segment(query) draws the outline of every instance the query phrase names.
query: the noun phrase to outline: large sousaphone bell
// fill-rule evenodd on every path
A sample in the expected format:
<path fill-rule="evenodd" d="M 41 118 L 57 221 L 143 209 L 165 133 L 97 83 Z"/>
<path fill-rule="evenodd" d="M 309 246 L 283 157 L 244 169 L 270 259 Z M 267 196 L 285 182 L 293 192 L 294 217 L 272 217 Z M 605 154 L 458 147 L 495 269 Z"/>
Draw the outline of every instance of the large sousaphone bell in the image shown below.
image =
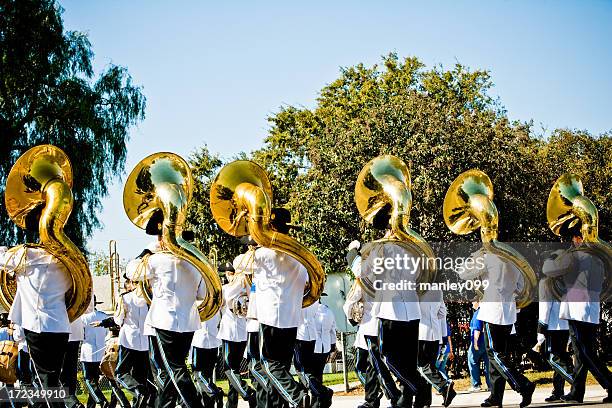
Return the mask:
<path fill-rule="evenodd" d="M 583 238 L 583 245 L 570 251 L 584 251 L 592 254 L 604 262 L 605 280 L 601 296 L 601 301 L 609 301 L 612 294 L 612 245 L 598 237 L 598 224 L 599 218 L 597 209 L 592 201 L 584 195 L 583 185 L 579 176 L 569 173 L 565 173 L 558 178 L 551 189 L 547 203 L 547 218 L 550 229 L 557 235 L 561 235 L 564 228 L 570 229 L 580 226 L 581 233 Z"/>
<path fill-rule="evenodd" d="M 443 214 L 446 225 L 454 233 L 460 235 L 466 235 L 480 228 L 482 242 L 484 251 L 498 256 L 504 260 L 512 263 L 518 268 L 524 279 L 523 289 L 517 295 L 516 299 L 517 307 L 523 308 L 531 303 L 537 283 L 536 274 L 526 259 L 512 247 L 497 240 L 498 235 L 499 213 L 493 201 L 493 185 L 488 175 L 476 168 L 462 173 L 455 179 L 447 191 L 443 206 Z"/>
<path fill-rule="evenodd" d="M 392 236 L 374 242 L 379 243 L 389 241 L 403 246 L 413 254 L 427 261 L 422 266 L 416 283 L 430 283 L 435 280 L 436 272 L 435 255 L 433 250 L 423 237 L 409 227 L 410 213 L 412 205 L 411 180 L 408 167 L 400 158 L 390 155 L 382 155 L 373 159 L 365 165 L 359 174 L 355 186 L 355 202 L 360 214 L 368 223 L 372 223 L 377 214 L 381 211 L 389 211 Z M 372 294 L 375 288 L 365 279 L 357 281 L 367 294 Z"/>
<path fill-rule="evenodd" d="M 67 313 L 71 322 L 77 319 L 87 310 L 92 298 L 92 278 L 86 258 L 64 232 L 64 227 L 71 213 L 73 206 L 72 184 L 73 180 L 72 168 L 69 159 L 61 149 L 51 145 L 40 145 L 27 150 L 14 164 L 7 178 L 5 197 L 5 204 L 10 218 L 21 228 L 26 229 L 26 219 L 30 212 L 42 207 L 39 223 L 40 244 L 26 244 L 26 246 L 40 246 L 59 260 L 66 268 L 72 283 L 72 289 L 67 295 Z M 14 299 L 16 286 L 8 271 L 0 264 L 0 301 L 5 309 L 9 309 Z M 8 250 L 16 251 L 20 246 Z"/>
<path fill-rule="evenodd" d="M 222 301 L 221 282 L 217 273 L 204 254 L 192 244 L 182 238 L 181 234 L 183 230 L 187 209 L 192 198 L 193 180 L 191 170 L 187 162 L 181 157 L 173 153 L 161 152 L 151 155 L 140 161 L 131 172 L 124 187 L 123 200 L 125 212 L 130 220 L 139 228 L 146 229 L 147 224 L 153 215 L 160 210 L 163 212 L 162 235 L 162 244 L 164 249 L 189 262 L 199 271 L 205 283 L 206 289 L 206 294 L 205 298 L 198 307 L 201 320 L 207 320 L 213 317 L 220 308 Z"/>
<path fill-rule="evenodd" d="M 272 188 L 267 174 L 260 166 L 253 162 L 245 160 L 239 160 L 228 164 L 221 169 L 211 186 L 210 199 L 211 210 L 214 218 L 222 229 L 229 234 L 238 237 L 249 235 L 259 245 L 288 254 L 304 265 L 308 273 L 309 281 L 302 303 L 303 307 L 307 307 L 319 299 L 324 285 L 325 275 L 321 265 L 315 256 L 299 242 L 288 235 L 276 231 L 271 227 L 272 193 Z"/>

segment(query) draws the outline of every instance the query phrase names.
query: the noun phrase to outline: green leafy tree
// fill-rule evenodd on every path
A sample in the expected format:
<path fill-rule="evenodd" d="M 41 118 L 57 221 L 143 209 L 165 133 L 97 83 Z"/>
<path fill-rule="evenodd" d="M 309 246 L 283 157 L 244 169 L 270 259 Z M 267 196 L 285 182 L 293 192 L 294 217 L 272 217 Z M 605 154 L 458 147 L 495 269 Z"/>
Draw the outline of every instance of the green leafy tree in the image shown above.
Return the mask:
<path fill-rule="evenodd" d="M 85 33 L 64 30 L 61 7 L 51 0 L 0 0 L 0 171 L 0 186 L 4 186 L 8 172 L 16 159 L 30 147 L 40 144 L 53 144 L 63 149 L 71 159 L 73 164 L 75 205 L 66 229 L 68 235 L 82 248 L 94 229 L 100 226 L 98 215 L 110 181 L 123 172 L 126 156 L 126 144 L 129 128 L 144 118 L 145 99 L 139 87 L 135 86 L 125 67 L 110 65 L 98 76 L 94 75 L 92 63 L 93 51 Z M 24 240 L 24 233 L 16 228 L 7 216 L 3 198 L 0 202 L 0 239 L 6 246 Z"/>

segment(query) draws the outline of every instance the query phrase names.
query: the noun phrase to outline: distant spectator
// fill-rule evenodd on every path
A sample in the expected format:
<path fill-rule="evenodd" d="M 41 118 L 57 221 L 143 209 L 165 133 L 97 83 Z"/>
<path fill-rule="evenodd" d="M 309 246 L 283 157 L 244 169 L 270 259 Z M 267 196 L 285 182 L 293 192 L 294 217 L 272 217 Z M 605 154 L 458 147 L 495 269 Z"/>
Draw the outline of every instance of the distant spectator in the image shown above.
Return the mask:
<path fill-rule="evenodd" d="M 471 386 L 468 391 L 473 392 L 480 391 L 482 386 L 480 364 L 484 363 L 484 373 L 487 386 L 490 389 L 489 366 L 489 362 L 484 343 L 483 322 L 478 319 L 480 303 L 476 300 L 471 303 L 475 311 L 472 317 L 470 324 L 471 340 L 468 352 L 468 364 L 471 380 Z"/>

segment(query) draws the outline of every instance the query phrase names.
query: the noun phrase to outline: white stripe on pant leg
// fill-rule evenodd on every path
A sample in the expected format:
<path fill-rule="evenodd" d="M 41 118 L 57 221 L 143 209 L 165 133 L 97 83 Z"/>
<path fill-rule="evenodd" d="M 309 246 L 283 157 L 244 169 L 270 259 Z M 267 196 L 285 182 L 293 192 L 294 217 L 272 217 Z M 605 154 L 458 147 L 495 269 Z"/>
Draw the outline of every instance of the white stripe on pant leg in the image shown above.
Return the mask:
<path fill-rule="evenodd" d="M 489 323 L 485 323 L 486 328 L 489 339 L 489 341 L 493 354 L 495 360 L 503 371 L 505 372 L 508 378 L 514 385 L 517 390 L 521 390 L 516 380 L 510 373 L 508 369 L 499 358 L 498 354 L 493 345 L 492 337 L 491 336 L 489 327 Z"/>
<path fill-rule="evenodd" d="M 260 324 L 260 356 L 263 367 L 270 380 L 273 384 L 277 391 L 282 394 L 287 402 L 294 406 L 298 406 L 300 404 L 295 402 L 284 388 L 271 372 L 267 361 L 264 357 L 263 352 L 263 332 Z"/>
<path fill-rule="evenodd" d="M 191 408 L 189 404 L 179 388 L 175 378 L 174 373 L 169 364 L 165 356 L 165 353 L 162 346 L 161 341 L 158 336 L 156 337 L 158 346 L 160 353 L 161 357 L 167 372 L 177 392 L 181 399 L 185 404 L 187 408 Z"/>

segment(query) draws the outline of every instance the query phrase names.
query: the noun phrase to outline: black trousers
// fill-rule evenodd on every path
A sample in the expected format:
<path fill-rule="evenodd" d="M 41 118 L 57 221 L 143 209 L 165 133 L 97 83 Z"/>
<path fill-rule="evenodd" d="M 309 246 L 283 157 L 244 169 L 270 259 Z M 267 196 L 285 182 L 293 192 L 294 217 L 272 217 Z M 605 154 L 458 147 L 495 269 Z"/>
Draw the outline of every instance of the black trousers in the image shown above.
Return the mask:
<path fill-rule="evenodd" d="M 311 406 L 326 406 L 331 403 L 331 395 L 333 395 L 333 391 L 323 385 L 322 376 L 317 375 L 319 370 L 317 356 L 314 352 L 315 348 L 315 341 L 310 341 L 296 340 L 294 352 L 294 365 L 304 386 L 311 390 L 312 397 Z"/>
<path fill-rule="evenodd" d="M 412 407 L 413 396 L 417 393 L 417 385 L 420 379 L 417 369 L 417 359 L 419 319 L 408 321 L 397 321 L 385 319 L 379 319 L 379 341 L 380 351 L 389 369 L 400 383 L 400 397 L 395 401 L 394 405 L 398 407 Z"/>
<path fill-rule="evenodd" d="M 92 408 L 96 406 L 96 404 L 102 405 L 107 402 L 107 401 L 99 386 L 100 368 L 99 369 L 100 361 L 96 362 L 82 362 L 82 367 L 83 375 L 88 394 L 87 402 L 86 404 L 87 408 Z"/>
<path fill-rule="evenodd" d="M 192 342 L 194 332 L 177 332 L 159 329 L 156 329 L 156 335 L 159 348 L 159 352 L 169 379 L 161 389 L 157 396 L 156 403 L 156 408 L 175 408 L 178 398 L 186 408 L 199 408 L 203 406 L 201 401 L 186 365 L 186 361 Z"/>
<path fill-rule="evenodd" d="M 140 351 L 128 348 L 123 346 L 119 346 L 118 359 L 117 365 L 115 371 L 116 380 L 121 386 L 135 395 L 143 395 L 148 394 L 150 388 L 147 383 L 150 368 L 149 361 L 149 355 L 148 351 Z"/>
<path fill-rule="evenodd" d="M 33 384 L 32 381 L 33 376 L 32 375 L 31 359 L 30 358 L 29 352 L 23 350 L 19 350 L 18 358 L 16 370 L 16 374 L 21 386 L 30 386 Z"/>
<path fill-rule="evenodd" d="M 312 377 L 321 387 L 318 393 L 312 393 L 312 400 L 311 404 L 312 408 L 328 408 L 332 406 L 333 390 L 323 385 L 323 375 L 324 369 L 330 354 L 329 352 L 325 353 L 313 353 L 313 370 Z"/>
<path fill-rule="evenodd" d="M 261 363 L 259 335 L 259 332 L 250 332 L 248 335 L 247 354 L 249 361 L 249 370 L 252 380 L 251 382 L 255 390 L 256 400 L 256 408 L 266 408 L 267 394 L 269 390 L 270 384 L 265 372 Z"/>
<path fill-rule="evenodd" d="M 246 382 L 241 376 L 240 372 L 244 353 L 247 345 L 246 341 L 242 342 L 238 342 L 223 340 L 223 357 L 226 370 L 225 372 L 230 386 L 228 390 L 226 408 L 236 408 L 238 405 L 238 396 L 242 397 L 244 400 L 249 401 L 250 406 L 255 406 L 255 392 Z"/>
<path fill-rule="evenodd" d="M 194 347 L 192 349 L 192 369 L 196 388 L 204 402 L 204 406 L 213 406 L 218 401 L 223 399 L 223 391 L 213 382 L 213 375 L 218 357 L 218 348 L 207 349 Z"/>
<path fill-rule="evenodd" d="M 567 351 L 567 347 L 569 336 L 569 330 L 547 330 L 545 340 L 545 354 L 547 361 L 553 369 L 553 395 L 559 397 L 564 395 L 564 386 L 566 381 L 573 384 L 573 366 L 570 355 Z"/>
<path fill-rule="evenodd" d="M 401 397 L 401 392 L 397 387 L 395 382 L 387 366 L 380 353 L 380 349 L 378 336 L 364 336 L 367 344 L 370 362 L 375 371 L 376 371 L 379 383 L 387 398 L 391 401 L 396 401 Z"/>
<path fill-rule="evenodd" d="M 159 393 L 164 387 L 169 380 L 169 376 L 165 369 L 156 336 L 148 336 L 149 342 L 149 354 L 150 364 L 153 381 L 156 386 L 154 395 L 148 400 L 147 406 L 155 405 L 155 402 Z"/>
<path fill-rule="evenodd" d="M 284 406 L 283 400 L 287 402 L 290 406 L 295 407 L 299 405 L 303 398 L 307 395 L 307 391 L 300 383 L 295 381 L 290 373 L 290 368 L 294 350 L 297 332 L 297 328 L 278 328 L 260 323 L 260 348 L 262 363 L 273 389 L 268 393 L 266 406 L 270 408 L 276 408 Z"/>
<path fill-rule="evenodd" d="M 60 387 L 60 376 L 65 353 L 68 343 L 69 333 L 37 333 L 24 329 L 25 337 L 34 369 L 34 373 L 38 382 L 43 388 L 56 387 Z M 50 406 L 57 407 L 64 407 L 63 403 L 54 403 Z M 46 406 L 46 403 L 40 403 L 36 406 Z"/>
<path fill-rule="evenodd" d="M 130 404 L 122 390 L 116 380 L 112 379 L 107 379 L 109 384 L 111 387 L 111 398 L 108 405 L 104 408 L 115 408 L 118 403 L 121 408 L 130 408 Z"/>
<path fill-rule="evenodd" d="M 382 396 L 381 389 L 375 365 L 370 359 L 368 350 L 360 348 L 356 348 L 356 364 L 355 369 L 357 376 L 364 386 L 365 394 L 365 401 L 364 408 L 378 408 L 380 405 L 380 400 Z"/>
<path fill-rule="evenodd" d="M 599 384 L 610 393 L 612 392 L 612 380 L 610 372 L 605 363 L 604 359 L 599 358 L 596 351 L 596 343 L 597 329 L 598 325 L 574 320 L 569 320 L 569 332 L 574 353 L 576 359 L 573 374 L 574 381 L 571 388 L 570 395 L 582 402 L 585 391 L 585 386 L 588 370 L 599 383 Z"/>
<path fill-rule="evenodd" d="M 522 393 L 530 385 L 530 381 L 515 368 L 511 361 L 511 351 L 507 344 L 512 330 L 512 325 L 498 325 L 485 322 L 484 325 L 486 350 L 489 360 L 489 370 L 491 385 L 492 386 L 489 400 L 494 403 L 502 403 L 505 386 L 507 381 L 515 392 Z"/>
<path fill-rule="evenodd" d="M 68 389 L 69 396 L 66 402 L 66 407 L 70 408 L 81 405 L 76 396 L 77 388 L 77 375 L 78 369 L 80 341 L 69 341 L 64 356 L 60 378 L 61 384 Z"/>
<path fill-rule="evenodd" d="M 415 407 L 420 407 L 432 405 L 432 386 L 439 392 L 444 394 L 450 383 L 439 371 L 436 367 L 436 363 L 439 351 L 439 341 L 429 341 L 419 340 L 418 356 L 417 361 L 418 371 L 421 376 L 421 380 L 418 389 L 415 400 Z"/>

